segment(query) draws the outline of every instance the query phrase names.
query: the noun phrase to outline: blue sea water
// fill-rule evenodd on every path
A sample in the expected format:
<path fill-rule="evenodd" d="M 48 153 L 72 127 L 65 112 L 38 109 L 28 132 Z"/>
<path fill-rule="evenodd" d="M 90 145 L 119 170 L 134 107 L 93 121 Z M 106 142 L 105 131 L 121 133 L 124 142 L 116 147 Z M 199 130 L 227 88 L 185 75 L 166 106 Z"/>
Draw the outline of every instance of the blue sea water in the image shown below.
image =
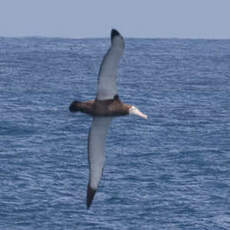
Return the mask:
<path fill-rule="evenodd" d="M 86 100 L 95 98 L 97 75 L 102 58 L 109 45 L 109 39 L 69 39 L 47 38 L 0 38 L 0 230 L 62 229 L 137 229 L 176 230 L 180 229 L 199 230 L 217 230 L 230 229 L 230 100 L 230 40 L 137 39 L 127 39 L 125 53 L 118 70 L 118 88 L 121 99 L 126 103 L 133 104 L 148 115 L 148 121 L 132 116 L 113 119 L 107 138 L 106 149 L 106 163 L 102 180 L 91 209 L 87 211 L 85 202 L 88 177 L 87 138 L 92 118 L 82 114 L 73 114 L 68 111 L 69 104 L 74 100 Z"/>

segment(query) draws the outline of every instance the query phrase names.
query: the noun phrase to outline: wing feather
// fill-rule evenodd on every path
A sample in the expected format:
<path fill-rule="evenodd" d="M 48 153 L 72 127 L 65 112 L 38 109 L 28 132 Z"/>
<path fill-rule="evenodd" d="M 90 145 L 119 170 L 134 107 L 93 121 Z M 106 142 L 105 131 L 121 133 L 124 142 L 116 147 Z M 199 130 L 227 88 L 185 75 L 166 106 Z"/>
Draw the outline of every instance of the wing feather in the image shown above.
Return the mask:
<path fill-rule="evenodd" d="M 89 171 L 89 179 L 87 195 L 87 206 L 89 209 L 89 205 L 90 206 L 97 189 L 100 179 L 102 175 L 104 165 L 105 157 L 104 149 L 106 136 L 109 125 L 112 119 L 111 117 L 94 117 L 93 120 L 89 133 L 88 142 L 88 149 Z"/>
<path fill-rule="evenodd" d="M 104 57 L 102 62 L 100 68 L 97 86 L 97 94 L 96 98 L 99 100 L 103 100 L 112 99 L 117 94 L 116 79 L 118 65 L 124 50 L 124 41 L 123 37 L 119 34 L 119 32 L 113 29 L 111 32 L 111 46 Z"/>

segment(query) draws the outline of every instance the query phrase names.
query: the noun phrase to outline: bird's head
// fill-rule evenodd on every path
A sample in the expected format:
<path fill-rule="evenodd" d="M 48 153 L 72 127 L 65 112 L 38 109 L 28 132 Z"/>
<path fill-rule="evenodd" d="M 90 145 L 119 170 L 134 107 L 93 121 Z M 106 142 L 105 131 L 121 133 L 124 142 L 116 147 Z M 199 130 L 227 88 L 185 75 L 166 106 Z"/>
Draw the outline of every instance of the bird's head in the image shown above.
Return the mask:
<path fill-rule="evenodd" d="M 143 113 L 137 108 L 135 106 L 131 106 L 129 109 L 129 114 L 131 114 L 139 116 L 145 119 L 147 119 L 147 115 L 146 115 Z"/>

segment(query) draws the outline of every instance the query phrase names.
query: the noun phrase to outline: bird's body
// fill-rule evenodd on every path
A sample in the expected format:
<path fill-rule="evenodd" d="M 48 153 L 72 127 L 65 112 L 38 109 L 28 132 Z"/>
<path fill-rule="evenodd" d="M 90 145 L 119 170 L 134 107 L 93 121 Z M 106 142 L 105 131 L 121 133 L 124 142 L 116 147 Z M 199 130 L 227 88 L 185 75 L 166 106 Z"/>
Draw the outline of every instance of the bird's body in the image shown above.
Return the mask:
<path fill-rule="evenodd" d="M 113 99 L 103 100 L 92 100 L 84 102 L 82 102 L 74 101 L 70 106 L 70 110 L 71 112 L 75 112 L 79 111 L 87 114 L 93 116 L 113 116 L 111 117 L 118 116 L 122 116 L 127 115 L 129 114 L 129 110 L 131 107 L 131 105 L 126 104 L 122 103 L 117 94 Z"/>
<path fill-rule="evenodd" d="M 134 114 L 146 119 L 148 117 L 141 112 L 134 106 L 123 103 L 120 99 L 117 93 L 116 82 L 116 76 L 118 64 L 121 57 L 123 53 L 124 47 L 124 41 L 123 37 L 119 33 L 119 32 L 113 29 L 111 32 L 111 46 L 104 57 L 100 68 L 97 86 L 97 92 L 96 99 L 84 102 L 74 101 L 71 104 L 69 108 L 71 112 L 82 112 L 87 114 L 93 117 L 92 125 L 89 132 L 88 143 L 89 176 L 89 180 L 87 192 L 87 207 L 89 208 L 91 204 L 99 184 L 100 179 L 102 175 L 105 160 L 104 151 L 105 140 L 107 131 L 113 117 Z"/>

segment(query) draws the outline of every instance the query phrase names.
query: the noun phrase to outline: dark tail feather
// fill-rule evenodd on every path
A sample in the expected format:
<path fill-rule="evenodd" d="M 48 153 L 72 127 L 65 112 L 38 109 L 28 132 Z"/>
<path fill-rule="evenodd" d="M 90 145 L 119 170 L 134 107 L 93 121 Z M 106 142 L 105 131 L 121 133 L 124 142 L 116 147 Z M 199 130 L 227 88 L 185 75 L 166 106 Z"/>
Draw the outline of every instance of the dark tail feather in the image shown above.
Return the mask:
<path fill-rule="evenodd" d="M 79 102 L 78 101 L 74 101 L 70 104 L 69 109 L 71 112 L 77 112 L 81 110 L 79 108 L 78 105 Z"/>
<path fill-rule="evenodd" d="M 96 192 L 97 191 L 93 189 L 89 186 L 91 185 L 88 185 L 87 194 L 87 209 L 89 209 L 91 205 Z"/>

